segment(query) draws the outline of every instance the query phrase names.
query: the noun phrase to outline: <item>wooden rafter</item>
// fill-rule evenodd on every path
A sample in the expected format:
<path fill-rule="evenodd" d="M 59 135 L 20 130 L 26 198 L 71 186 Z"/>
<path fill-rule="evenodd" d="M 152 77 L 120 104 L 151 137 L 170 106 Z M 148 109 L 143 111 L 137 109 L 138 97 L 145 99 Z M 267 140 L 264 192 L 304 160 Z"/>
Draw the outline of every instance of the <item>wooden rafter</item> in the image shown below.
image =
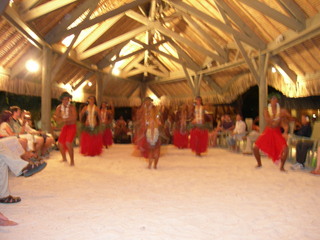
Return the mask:
<path fill-rule="evenodd" d="M 168 3 L 173 5 L 176 9 L 180 11 L 198 18 L 215 27 L 225 32 L 233 35 L 238 37 L 240 40 L 257 49 L 263 49 L 267 46 L 261 42 L 257 42 L 252 39 L 244 33 L 238 31 L 229 26 L 222 22 L 212 17 L 197 9 L 192 7 L 185 3 L 180 1 L 176 1 L 174 2 L 168 1 Z"/>
<path fill-rule="evenodd" d="M 127 11 L 126 14 L 129 17 L 141 23 L 146 25 L 151 28 L 155 29 L 164 35 L 170 38 L 172 38 L 185 44 L 195 49 L 201 53 L 210 57 L 219 62 L 224 62 L 224 59 L 220 56 L 190 40 L 181 36 L 181 35 L 170 30 L 162 26 L 163 25 L 159 22 L 153 22 L 151 21 L 147 18 L 133 11 Z"/>
<path fill-rule="evenodd" d="M 84 23 L 81 23 L 75 27 L 68 29 L 64 28 L 63 31 L 59 31 L 54 34 L 52 31 L 48 37 L 49 38 L 50 36 L 50 43 L 54 43 L 59 41 L 63 39 L 63 38 L 73 34 L 78 31 L 81 30 L 88 28 L 94 25 L 104 21 L 120 14 L 124 13 L 124 12 L 134 8 L 151 0 L 137 0 L 132 2 L 131 2 L 113 10 L 94 18 Z M 89 1 L 84 1 L 90 3 L 91 3 L 91 0 Z"/>
<path fill-rule="evenodd" d="M 110 48 L 120 43 L 128 40 L 150 29 L 149 28 L 148 26 L 142 26 L 138 28 L 129 32 L 114 38 L 106 42 L 94 47 L 89 49 L 82 53 L 79 53 L 78 58 L 81 60 L 85 59 L 97 54 Z"/>
<path fill-rule="evenodd" d="M 70 4 L 79 0 L 53 0 L 40 5 L 28 11 L 22 15 L 22 19 L 25 21 L 30 21 L 47 14 L 61 8 Z"/>
<path fill-rule="evenodd" d="M 284 25 L 291 29 L 296 31 L 300 31 L 304 29 L 305 27 L 305 23 L 301 22 L 294 18 L 290 17 L 287 16 L 274 9 L 263 3 L 259 1 L 245 0 L 238 0 L 240 1 L 248 6 L 249 6 L 269 17 Z"/>

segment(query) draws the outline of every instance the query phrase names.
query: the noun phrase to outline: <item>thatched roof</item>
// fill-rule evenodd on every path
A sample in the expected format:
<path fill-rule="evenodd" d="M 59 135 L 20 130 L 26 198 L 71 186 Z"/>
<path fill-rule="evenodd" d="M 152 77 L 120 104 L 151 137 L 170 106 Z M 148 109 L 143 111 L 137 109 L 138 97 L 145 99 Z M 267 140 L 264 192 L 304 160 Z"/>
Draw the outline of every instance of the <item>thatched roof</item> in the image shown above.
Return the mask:
<path fill-rule="evenodd" d="M 52 96 L 57 98 L 65 86 L 76 95 L 80 92 L 85 94 L 77 96 L 80 101 L 89 94 L 95 94 L 97 81 L 102 81 L 103 99 L 112 99 L 117 106 L 139 105 L 141 93 L 146 92 L 159 98 L 164 96 L 172 102 L 190 101 L 195 94 L 201 94 L 206 101 L 213 103 L 230 103 L 250 87 L 258 84 L 260 74 L 267 74 L 267 83 L 289 97 L 302 97 L 320 95 L 320 1 L 291 0 L 157 0 L 13 0 L 5 0 L 0 3 L 0 80 L 0 90 L 23 94 L 41 95 L 41 73 L 28 73 L 24 66 L 26 60 L 30 58 L 41 60 L 43 47 L 53 51 L 52 70 Z M 62 44 L 64 39 L 73 35 L 73 41 L 70 46 Z M 266 59 L 265 65 L 260 64 L 261 59 Z M 272 66 L 278 70 L 274 74 L 271 70 Z M 93 85 L 87 86 L 88 81 Z"/>

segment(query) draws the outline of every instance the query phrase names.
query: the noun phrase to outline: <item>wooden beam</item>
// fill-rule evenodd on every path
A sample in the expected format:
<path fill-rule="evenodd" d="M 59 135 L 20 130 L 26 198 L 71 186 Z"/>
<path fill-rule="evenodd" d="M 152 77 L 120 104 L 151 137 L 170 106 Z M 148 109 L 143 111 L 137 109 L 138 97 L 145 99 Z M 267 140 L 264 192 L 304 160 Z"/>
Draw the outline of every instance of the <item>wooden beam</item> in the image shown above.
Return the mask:
<path fill-rule="evenodd" d="M 275 55 L 284 50 L 299 44 L 320 34 L 320 13 L 317 13 L 317 14 L 310 18 L 306 20 L 306 27 L 303 31 L 297 32 L 292 30 L 282 33 L 284 37 L 284 41 L 283 41 L 279 43 L 275 41 L 268 44 L 268 46 L 266 50 L 262 51 L 262 53 L 269 52 L 272 54 L 270 55 Z"/>
<path fill-rule="evenodd" d="M 52 0 L 32 9 L 28 11 L 24 14 L 22 16 L 23 21 L 28 22 L 26 21 L 30 21 L 47 14 L 61 8 L 70 4 L 79 0 Z"/>
<path fill-rule="evenodd" d="M 0 3 L 0 17 L 6 9 L 9 4 L 10 0 L 2 0 Z"/>
<path fill-rule="evenodd" d="M 176 1 L 174 2 L 166 0 L 169 4 L 173 5 L 176 9 L 188 14 L 199 19 L 200 19 L 208 24 L 220 29 L 221 31 L 237 36 L 240 40 L 257 49 L 263 49 L 267 46 L 266 45 L 255 41 L 245 34 L 236 30 L 220 21 L 189 5 L 185 3 L 180 1 Z"/>
<path fill-rule="evenodd" d="M 89 72 L 87 73 L 83 76 L 83 77 L 76 85 L 72 87 L 73 91 L 77 90 L 83 83 L 94 75 L 94 74 L 93 72 Z"/>
<path fill-rule="evenodd" d="M 124 14 L 120 14 L 112 18 L 107 21 L 102 22 L 97 28 L 86 37 L 83 41 L 79 43 L 75 49 L 77 52 L 78 53 L 83 52 L 87 49 L 100 37 L 106 32 L 117 22 L 124 16 Z"/>
<path fill-rule="evenodd" d="M 103 59 L 99 61 L 97 65 L 99 69 L 102 69 L 109 65 L 109 63 L 114 56 L 118 56 L 123 47 L 131 41 L 129 40 L 124 42 L 123 42 L 118 45 L 111 50 Z"/>
<path fill-rule="evenodd" d="M 301 22 L 294 18 L 289 17 L 263 3 L 259 1 L 245 0 L 238 0 L 250 7 L 260 12 L 264 15 L 268 16 L 276 21 L 289 28 L 296 31 L 300 31 L 304 29 L 306 25 L 302 22 Z"/>
<path fill-rule="evenodd" d="M 39 1 L 40 3 L 40 0 L 25 0 L 21 1 L 22 10 L 25 11 L 29 10 L 30 9 L 35 6 Z"/>
<path fill-rule="evenodd" d="M 225 60 L 220 56 L 201 46 L 188 39 L 183 37 L 179 34 L 172 31 L 164 27 L 159 23 L 161 22 L 153 22 L 151 21 L 147 18 L 133 11 L 127 11 L 126 14 L 129 17 L 139 22 L 148 26 L 148 27 L 156 29 L 156 30 L 170 38 L 174 38 L 174 39 L 183 43 L 195 49 L 201 53 L 212 58 L 217 61 L 222 62 Z"/>
<path fill-rule="evenodd" d="M 184 19 L 187 23 L 193 30 L 194 31 L 208 43 L 213 49 L 217 51 L 217 52 L 223 59 L 227 60 L 226 57 L 227 57 L 226 54 L 225 50 L 218 44 L 214 41 L 214 39 L 209 36 L 208 35 L 192 18 L 188 15 L 187 14 L 183 14 L 183 17 Z"/>
<path fill-rule="evenodd" d="M 306 14 L 304 13 L 300 7 L 295 1 L 291 0 L 278 0 L 278 1 L 283 7 L 291 16 L 295 18 L 300 22 L 305 22 L 306 18 Z"/>
<path fill-rule="evenodd" d="M 55 36 L 51 34 L 50 35 L 52 38 L 50 42 L 52 43 L 57 42 L 70 35 L 74 34 L 74 32 L 88 28 L 94 25 L 104 21 L 108 19 L 123 13 L 128 10 L 132 9 L 139 6 L 140 5 L 150 1 L 151 0 L 136 0 L 132 2 L 131 2 L 120 7 L 110 11 L 106 13 L 92 19 L 91 19 L 85 23 L 81 23 L 77 26 L 73 28 L 65 30 L 67 29 L 62 29 L 66 31 L 60 32 L 56 32 Z M 91 0 L 89 1 L 84 1 L 90 3 L 91 3 Z"/>
<path fill-rule="evenodd" d="M 142 53 L 141 53 L 129 63 L 123 68 L 124 73 L 125 72 L 129 71 L 134 67 L 140 63 L 144 58 L 144 54 Z"/>
<path fill-rule="evenodd" d="M 270 60 L 271 62 L 274 66 L 281 74 L 284 77 L 288 78 L 295 84 L 297 80 L 297 75 L 294 71 L 290 69 L 286 62 L 278 55 L 271 57 Z"/>
<path fill-rule="evenodd" d="M 141 26 L 141 27 L 119 36 L 112 39 L 99 45 L 89 49 L 84 52 L 79 54 L 78 57 L 81 60 L 83 60 L 99 53 L 108 49 L 132 38 L 150 29 L 146 26 Z"/>
<path fill-rule="evenodd" d="M 37 48 L 41 48 L 44 46 L 48 46 L 48 44 L 33 31 L 24 21 L 22 21 L 20 17 L 13 8 L 7 8 L 5 12 L 3 13 L 3 17 L 8 20 L 8 22 L 14 26 L 20 33 L 30 41 L 32 45 L 36 46 Z"/>
<path fill-rule="evenodd" d="M 101 0 L 91 0 L 89 1 L 85 1 L 80 5 L 68 14 L 68 17 L 64 17 L 58 24 L 45 35 L 44 39 L 50 44 L 52 44 L 58 42 L 64 38 L 73 34 L 69 34 L 63 35 L 69 26 L 87 11 L 90 7 L 98 3 Z M 83 29 L 78 29 L 78 31 L 80 30 L 81 31 Z"/>
<path fill-rule="evenodd" d="M 197 64 L 194 61 L 178 44 L 171 39 L 170 39 L 166 37 L 166 38 L 168 41 L 172 46 L 172 47 L 176 49 L 177 53 L 180 57 L 179 56 L 180 61 L 185 61 L 187 66 L 192 66 L 192 69 L 199 70 L 202 68 Z"/>
<path fill-rule="evenodd" d="M 3 75 L 10 76 L 11 72 L 11 70 L 3 68 L 4 67 L 0 66 L 0 75 Z"/>
<path fill-rule="evenodd" d="M 233 23 L 237 25 L 241 30 L 242 31 L 247 34 L 250 38 L 254 39 L 254 41 L 259 42 L 260 45 L 264 45 L 264 43 L 261 38 L 257 36 L 257 35 L 243 20 L 233 9 L 229 7 L 229 5 L 224 1 L 226 0 L 215 0 L 216 4 L 218 4 L 219 10 L 221 11 L 225 11 L 225 12 L 230 19 L 232 19 Z"/>

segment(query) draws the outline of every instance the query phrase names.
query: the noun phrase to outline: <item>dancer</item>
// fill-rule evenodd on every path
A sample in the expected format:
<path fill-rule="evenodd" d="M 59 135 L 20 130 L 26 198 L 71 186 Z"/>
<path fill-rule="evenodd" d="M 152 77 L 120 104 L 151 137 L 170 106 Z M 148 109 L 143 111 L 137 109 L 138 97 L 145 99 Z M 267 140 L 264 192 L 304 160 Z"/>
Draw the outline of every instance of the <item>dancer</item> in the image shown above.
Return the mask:
<path fill-rule="evenodd" d="M 113 141 L 112 134 L 112 123 L 114 115 L 114 108 L 112 103 L 110 107 L 106 102 L 102 102 L 100 109 L 101 124 L 103 129 L 103 137 L 102 135 L 103 141 L 103 145 L 107 148 L 112 145 Z"/>
<path fill-rule="evenodd" d="M 175 126 L 173 142 L 174 142 L 174 146 L 178 147 L 180 149 L 184 148 L 188 148 L 188 134 L 189 136 L 187 129 L 187 118 L 188 116 L 187 105 L 183 104 L 185 105 L 182 105 L 179 111 L 177 112 L 176 117 L 176 122 Z"/>
<path fill-rule="evenodd" d="M 63 92 L 59 98 L 62 102 L 56 109 L 55 113 L 57 125 L 61 125 L 62 129 L 58 140 L 59 144 L 59 148 L 63 159 L 62 160 L 63 162 L 67 162 L 66 153 L 66 151 L 68 151 L 70 159 L 70 165 L 74 167 L 74 158 L 73 141 L 76 134 L 76 128 L 77 112 L 75 106 L 70 103 L 72 96 L 67 92 Z"/>
<path fill-rule="evenodd" d="M 160 149 L 161 143 L 159 135 L 159 129 L 160 121 L 158 117 L 157 107 L 153 106 L 149 115 L 146 122 L 147 126 L 146 134 L 146 138 L 148 145 L 148 159 L 149 165 L 148 163 L 148 168 L 151 169 L 153 163 L 154 170 L 155 169 L 157 169 L 157 166 L 160 154 Z"/>
<path fill-rule="evenodd" d="M 100 122 L 99 110 L 96 104 L 96 98 L 93 96 L 88 96 L 88 105 L 81 110 L 80 117 L 83 125 L 82 128 L 80 146 L 80 151 L 82 155 L 89 156 L 95 156 L 101 154 L 103 145 L 102 140 L 102 133 L 99 126 Z"/>
<path fill-rule="evenodd" d="M 278 162 L 279 158 L 281 160 L 280 167 L 280 171 L 285 171 L 284 166 L 288 153 L 288 147 L 285 139 L 282 134 L 280 129 L 282 122 L 286 120 L 290 115 L 285 109 L 281 109 L 278 102 L 280 97 L 276 94 L 272 94 L 269 99 L 270 99 L 270 103 L 268 105 L 267 109 L 264 110 L 264 115 L 266 122 L 266 127 L 255 143 L 253 151 L 257 162 L 257 167 L 262 167 L 261 158 L 259 150 L 261 150 L 267 154 L 274 162 Z"/>
<path fill-rule="evenodd" d="M 145 134 L 148 126 L 148 120 L 150 117 L 151 111 L 153 107 L 153 101 L 150 97 L 146 97 L 148 98 L 145 98 L 140 108 L 137 110 L 136 115 L 136 125 L 135 123 L 136 129 L 136 133 L 134 137 L 134 142 L 137 146 L 137 150 L 139 151 L 141 156 L 145 158 L 148 158 L 148 145 Z"/>
<path fill-rule="evenodd" d="M 208 131 L 205 127 L 204 122 L 204 110 L 202 102 L 202 98 L 198 95 L 195 100 L 194 115 L 194 117 L 192 121 L 193 127 L 190 133 L 190 145 L 191 149 L 195 152 L 197 156 L 201 156 L 201 152 L 202 153 L 207 151 L 208 141 Z"/>

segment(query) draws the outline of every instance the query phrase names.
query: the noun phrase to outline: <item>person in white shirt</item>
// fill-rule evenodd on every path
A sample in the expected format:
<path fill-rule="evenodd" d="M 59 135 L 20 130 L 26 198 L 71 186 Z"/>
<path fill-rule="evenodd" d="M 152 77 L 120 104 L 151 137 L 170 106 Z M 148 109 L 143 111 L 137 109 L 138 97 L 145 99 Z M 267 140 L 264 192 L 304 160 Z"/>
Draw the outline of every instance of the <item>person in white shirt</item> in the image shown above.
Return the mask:
<path fill-rule="evenodd" d="M 242 120 L 242 116 L 239 114 L 236 115 L 236 120 L 235 127 L 231 134 L 227 137 L 227 142 L 230 147 L 234 150 L 236 149 L 236 141 L 240 141 L 246 134 L 246 125 L 244 121 Z"/>

